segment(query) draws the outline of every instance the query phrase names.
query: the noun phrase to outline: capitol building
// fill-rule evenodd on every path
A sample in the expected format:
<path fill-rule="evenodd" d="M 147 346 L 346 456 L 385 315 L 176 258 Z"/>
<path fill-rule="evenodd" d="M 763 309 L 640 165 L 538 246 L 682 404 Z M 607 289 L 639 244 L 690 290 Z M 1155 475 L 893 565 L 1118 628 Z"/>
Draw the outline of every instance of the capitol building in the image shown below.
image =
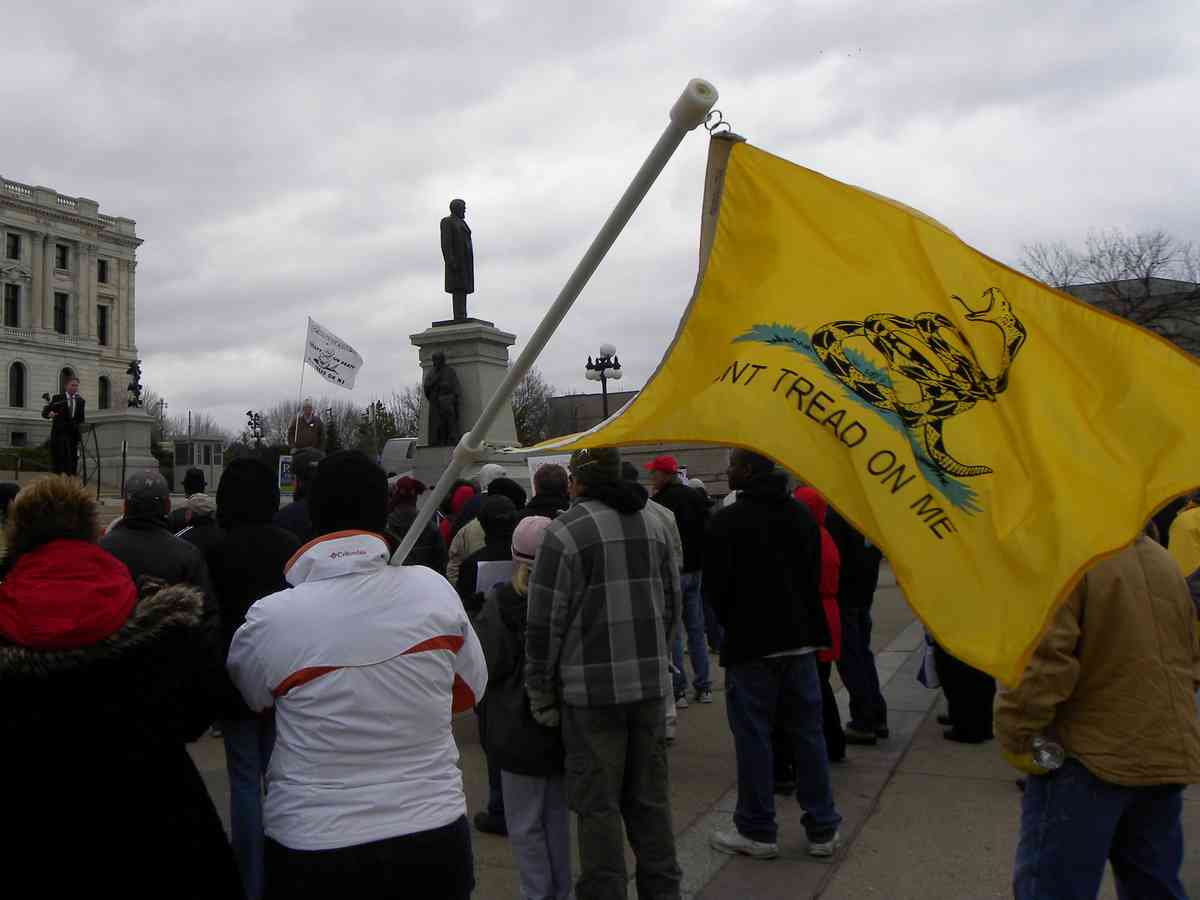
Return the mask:
<path fill-rule="evenodd" d="M 78 375 L 90 418 L 93 411 L 126 409 L 129 366 L 137 356 L 135 341 L 135 290 L 136 248 L 141 244 L 132 219 L 101 214 L 97 201 L 63 195 L 52 189 L 0 178 L 0 286 L 3 320 L 0 329 L 0 447 L 37 447 L 49 437 L 49 422 L 41 418 L 43 394 L 59 392 L 66 376 Z"/>

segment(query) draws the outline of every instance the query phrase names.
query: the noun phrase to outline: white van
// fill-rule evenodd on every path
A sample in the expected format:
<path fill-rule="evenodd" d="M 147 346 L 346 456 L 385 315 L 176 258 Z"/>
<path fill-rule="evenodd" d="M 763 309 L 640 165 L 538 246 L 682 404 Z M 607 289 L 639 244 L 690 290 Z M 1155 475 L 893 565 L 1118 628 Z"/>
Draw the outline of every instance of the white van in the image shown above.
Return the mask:
<path fill-rule="evenodd" d="M 411 475 L 418 437 L 395 437 L 387 440 L 380 455 L 379 464 L 387 475 Z"/>

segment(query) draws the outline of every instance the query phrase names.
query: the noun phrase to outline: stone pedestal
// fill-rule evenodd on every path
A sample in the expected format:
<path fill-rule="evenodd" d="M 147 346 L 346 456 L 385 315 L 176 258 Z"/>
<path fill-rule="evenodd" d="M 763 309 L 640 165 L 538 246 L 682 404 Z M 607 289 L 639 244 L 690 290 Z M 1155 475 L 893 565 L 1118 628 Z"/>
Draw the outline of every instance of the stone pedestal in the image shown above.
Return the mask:
<path fill-rule="evenodd" d="M 509 365 L 508 348 L 515 343 L 515 335 L 500 330 L 488 323 L 476 319 L 446 324 L 439 324 L 411 337 L 412 343 L 418 347 L 422 374 L 433 366 L 433 355 L 439 351 L 445 354 L 446 364 L 454 369 L 462 390 L 460 409 L 460 427 L 464 433 L 470 429 L 507 373 Z M 484 439 L 485 443 L 496 446 L 513 446 L 518 443 L 511 407 L 505 406 Z M 429 447 L 428 404 L 423 400 L 420 414 L 418 450 Z"/>
<path fill-rule="evenodd" d="M 461 387 L 460 426 L 464 434 L 472 427 L 488 401 L 507 373 L 509 366 L 508 348 L 515 343 L 515 335 L 498 329 L 491 322 L 475 319 L 435 322 L 432 327 L 411 337 L 412 343 L 418 347 L 422 374 L 432 366 L 435 352 L 444 352 L 447 366 L 453 367 Z M 429 446 L 428 404 L 423 399 L 419 422 L 419 439 L 414 455 L 414 476 L 427 484 L 435 483 L 448 464 L 454 448 L 449 446 Z M 527 468 L 523 458 L 486 452 L 483 457 L 466 468 L 461 477 L 469 479 L 475 476 L 483 465 L 494 462 L 504 466 L 508 475 L 524 485 L 528 484 Z M 495 448 L 518 445 L 511 405 L 505 405 L 484 439 L 485 444 Z"/>
<path fill-rule="evenodd" d="M 102 490 L 119 493 L 121 489 L 123 441 L 125 446 L 125 476 L 141 469 L 159 470 L 158 462 L 151 452 L 151 433 L 154 420 L 144 409 L 125 409 L 88 411 L 87 421 L 95 430 L 95 438 L 90 433 L 85 436 L 89 461 L 96 451 L 94 441 L 98 443 L 100 460 L 100 475 Z"/>

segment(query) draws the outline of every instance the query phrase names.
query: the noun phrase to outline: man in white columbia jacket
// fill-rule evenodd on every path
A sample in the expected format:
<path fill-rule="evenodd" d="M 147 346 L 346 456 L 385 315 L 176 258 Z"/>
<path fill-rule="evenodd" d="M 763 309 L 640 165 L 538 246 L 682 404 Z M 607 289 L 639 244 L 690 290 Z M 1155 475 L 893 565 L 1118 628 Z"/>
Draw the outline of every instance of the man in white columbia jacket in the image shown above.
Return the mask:
<path fill-rule="evenodd" d="M 286 566 L 285 577 L 294 588 L 258 600 L 233 638 L 228 661 L 230 675 L 252 710 L 276 709 L 277 737 L 269 768 L 265 807 L 267 897 L 390 896 L 399 889 L 436 884 L 439 897 L 468 898 L 475 882 L 458 751 L 451 730 L 452 714 L 471 709 L 486 687 L 486 666 L 479 642 L 453 587 L 426 567 L 389 567 L 386 539 L 386 479 L 382 470 L 359 451 L 344 451 L 322 460 L 310 498 L 310 511 L 317 538 L 301 548 Z"/>

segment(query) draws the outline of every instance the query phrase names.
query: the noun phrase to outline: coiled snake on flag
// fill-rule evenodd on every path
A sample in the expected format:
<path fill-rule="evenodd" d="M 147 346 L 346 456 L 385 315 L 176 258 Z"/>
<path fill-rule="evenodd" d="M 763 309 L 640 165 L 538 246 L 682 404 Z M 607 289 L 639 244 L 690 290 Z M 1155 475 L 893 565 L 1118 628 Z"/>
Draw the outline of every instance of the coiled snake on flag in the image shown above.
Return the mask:
<path fill-rule="evenodd" d="M 940 313 L 923 312 L 911 317 L 882 313 L 869 316 L 861 321 L 835 321 L 821 326 L 813 334 L 810 343 L 824 367 L 864 401 L 884 411 L 895 413 L 909 431 L 919 431 L 930 460 L 945 474 L 962 477 L 985 475 L 994 471 L 986 465 L 967 465 L 956 460 L 945 447 L 943 431 L 946 420 L 970 409 L 981 400 L 994 401 L 1007 388 L 1009 371 L 1028 334 L 1001 290 L 994 287 L 983 291 L 986 307 L 974 311 L 957 295 L 952 295 L 966 310 L 966 320 L 991 324 L 1001 331 L 1004 339 L 1002 363 L 999 374 L 992 378 L 983 371 L 971 343 L 953 321 Z M 844 349 L 846 340 L 865 338 L 884 359 L 888 370 L 912 381 L 920 388 L 920 398 L 912 401 L 901 399 L 892 383 L 877 380 L 855 366 Z M 947 336 L 956 337 L 965 351 L 951 343 Z"/>

